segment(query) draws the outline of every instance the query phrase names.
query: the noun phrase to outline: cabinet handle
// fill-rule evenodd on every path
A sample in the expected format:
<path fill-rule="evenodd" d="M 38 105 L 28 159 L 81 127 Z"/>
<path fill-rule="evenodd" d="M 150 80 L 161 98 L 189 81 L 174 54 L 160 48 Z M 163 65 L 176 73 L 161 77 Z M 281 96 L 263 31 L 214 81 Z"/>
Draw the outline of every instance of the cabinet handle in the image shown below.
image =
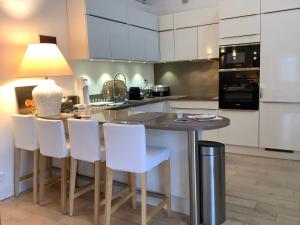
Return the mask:
<path fill-rule="evenodd" d="M 263 96 L 263 89 L 264 88 L 260 87 L 260 92 L 259 95 L 261 99 Z"/>

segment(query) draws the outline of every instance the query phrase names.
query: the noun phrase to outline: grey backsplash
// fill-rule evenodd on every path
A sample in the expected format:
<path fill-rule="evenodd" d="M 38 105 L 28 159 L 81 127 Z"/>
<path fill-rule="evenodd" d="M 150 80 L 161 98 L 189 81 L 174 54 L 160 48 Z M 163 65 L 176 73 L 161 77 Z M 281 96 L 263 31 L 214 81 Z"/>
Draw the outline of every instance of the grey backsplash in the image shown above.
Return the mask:
<path fill-rule="evenodd" d="M 218 96 L 219 78 L 219 63 L 216 59 L 211 61 L 191 62 L 180 62 L 170 63 L 154 64 L 154 74 L 155 84 L 162 84 L 170 86 L 171 95 L 186 95 L 191 97 L 210 98 Z"/>

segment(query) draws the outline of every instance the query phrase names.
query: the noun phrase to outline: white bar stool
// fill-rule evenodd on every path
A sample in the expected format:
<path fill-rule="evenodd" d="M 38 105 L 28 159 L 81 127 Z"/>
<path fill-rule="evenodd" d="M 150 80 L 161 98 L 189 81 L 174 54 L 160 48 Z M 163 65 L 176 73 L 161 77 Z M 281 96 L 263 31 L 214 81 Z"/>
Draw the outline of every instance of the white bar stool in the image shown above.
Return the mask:
<path fill-rule="evenodd" d="M 165 205 L 167 208 L 167 215 L 170 216 L 171 204 L 170 179 L 170 150 L 166 148 L 156 147 L 146 147 L 146 136 L 145 127 L 142 125 L 130 125 L 106 123 L 104 126 L 104 132 L 106 151 L 106 190 L 105 225 L 110 225 L 110 220 L 111 214 L 115 212 L 125 201 L 120 200 L 120 203 L 117 203 L 111 208 L 113 173 L 113 170 L 130 172 L 132 173 L 141 174 L 142 183 L 141 186 L 141 199 L 142 209 L 141 224 L 146 225 Z M 166 197 L 147 217 L 147 172 L 160 164 L 163 163 L 165 176 Z M 133 189 L 132 193 L 136 191 Z"/>
<path fill-rule="evenodd" d="M 94 224 L 99 225 L 100 204 L 100 173 L 101 163 L 105 162 L 105 149 L 101 145 L 99 127 L 99 123 L 96 121 L 88 120 L 68 119 L 68 125 L 69 135 L 71 147 L 71 160 L 70 181 L 69 204 L 69 215 L 73 217 L 74 207 L 74 200 L 84 194 L 90 191 L 94 190 Z M 78 161 L 83 161 L 93 163 L 95 172 L 94 183 L 85 186 L 76 191 L 75 189 L 76 177 L 77 165 Z"/>
<path fill-rule="evenodd" d="M 44 200 L 45 186 L 46 157 L 56 158 L 60 159 L 61 163 L 61 208 L 63 213 L 67 213 L 67 166 L 70 154 L 69 155 L 69 150 L 67 146 L 64 129 L 63 122 L 59 120 L 55 120 L 37 119 L 37 124 L 38 138 L 40 146 L 40 173 L 39 184 L 40 190 L 39 192 L 40 204 L 43 204 Z"/>
<path fill-rule="evenodd" d="M 38 171 L 39 151 L 39 147 L 37 139 L 37 134 L 35 124 L 35 117 L 32 115 L 13 115 L 14 133 L 15 150 L 14 153 L 14 193 L 17 198 L 19 195 L 19 189 L 20 181 L 23 181 L 33 177 L 33 202 L 36 204 L 38 201 Z M 31 174 L 20 177 L 21 150 L 23 150 L 29 151 L 33 152 L 33 174 Z"/>

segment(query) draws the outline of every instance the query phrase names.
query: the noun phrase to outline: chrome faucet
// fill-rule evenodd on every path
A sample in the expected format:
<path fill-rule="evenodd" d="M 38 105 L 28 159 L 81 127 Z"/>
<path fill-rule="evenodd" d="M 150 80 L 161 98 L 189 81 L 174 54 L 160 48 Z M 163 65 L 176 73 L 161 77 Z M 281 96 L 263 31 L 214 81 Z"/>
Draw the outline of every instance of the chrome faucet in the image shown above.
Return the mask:
<path fill-rule="evenodd" d="M 118 99 L 115 92 L 115 82 L 116 80 L 120 75 L 123 76 L 125 83 L 125 97 L 126 99 L 127 84 L 127 80 L 125 74 L 120 72 L 117 72 L 114 77 L 113 82 L 113 97 L 114 103 L 116 103 Z"/>

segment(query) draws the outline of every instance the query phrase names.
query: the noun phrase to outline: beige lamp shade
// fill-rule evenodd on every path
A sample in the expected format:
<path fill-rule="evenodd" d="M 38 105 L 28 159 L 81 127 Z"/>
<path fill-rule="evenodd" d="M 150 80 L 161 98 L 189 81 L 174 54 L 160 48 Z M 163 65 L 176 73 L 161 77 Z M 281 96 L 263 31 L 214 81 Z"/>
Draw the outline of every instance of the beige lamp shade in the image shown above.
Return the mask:
<path fill-rule="evenodd" d="M 18 77 L 43 77 L 60 76 L 64 76 L 73 75 L 73 72 L 65 58 L 59 49 L 56 44 L 38 43 L 40 44 L 32 44 L 28 45 L 26 52 L 20 66 L 19 73 Z"/>

